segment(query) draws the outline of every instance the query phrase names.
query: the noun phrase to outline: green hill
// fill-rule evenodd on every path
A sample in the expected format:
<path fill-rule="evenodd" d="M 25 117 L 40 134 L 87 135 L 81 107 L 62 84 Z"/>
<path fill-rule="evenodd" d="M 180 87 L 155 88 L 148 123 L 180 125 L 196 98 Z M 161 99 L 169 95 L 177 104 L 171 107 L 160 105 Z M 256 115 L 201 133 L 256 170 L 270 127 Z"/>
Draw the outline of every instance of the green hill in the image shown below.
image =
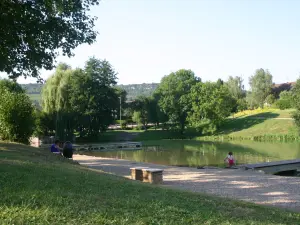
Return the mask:
<path fill-rule="evenodd" d="M 142 95 L 147 96 L 151 96 L 154 91 L 155 91 L 159 84 L 157 83 L 145 83 L 141 84 L 137 84 L 121 85 L 117 85 L 117 87 L 119 87 L 127 92 L 127 100 L 131 101 L 135 99 L 137 97 Z M 43 84 L 32 83 L 30 84 L 21 84 L 21 85 L 26 91 L 31 99 L 36 102 L 39 102 L 41 98 L 41 93 L 43 85 Z"/>

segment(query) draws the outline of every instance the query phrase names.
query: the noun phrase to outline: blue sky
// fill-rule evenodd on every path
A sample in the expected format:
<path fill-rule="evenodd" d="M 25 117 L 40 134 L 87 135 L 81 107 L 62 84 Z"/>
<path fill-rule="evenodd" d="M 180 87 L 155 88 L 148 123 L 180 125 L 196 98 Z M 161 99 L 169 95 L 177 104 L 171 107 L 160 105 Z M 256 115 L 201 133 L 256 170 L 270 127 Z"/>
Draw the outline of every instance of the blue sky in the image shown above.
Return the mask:
<path fill-rule="evenodd" d="M 205 81 L 209 80 L 214 81 L 220 78 L 225 80 L 230 76 L 242 76 L 247 87 L 249 77 L 258 68 L 270 69 L 274 82 L 278 83 L 292 81 L 298 78 L 300 74 L 300 31 L 299 27 L 300 17 L 300 1 L 296 0 L 103 0 L 100 5 L 92 9 L 91 14 L 98 17 L 95 29 L 100 33 L 95 44 L 91 45 L 82 45 L 75 50 L 75 57 L 70 58 L 60 57 L 56 60 L 67 63 L 74 67 L 83 67 L 86 60 L 91 56 L 108 60 L 118 73 L 119 83 L 123 84 L 157 82 L 165 75 L 182 68 L 193 70 L 197 76 L 201 77 Z M 46 78 L 54 71 L 41 71 L 42 77 Z M 19 82 L 32 82 L 31 79 L 19 79 Z"/>

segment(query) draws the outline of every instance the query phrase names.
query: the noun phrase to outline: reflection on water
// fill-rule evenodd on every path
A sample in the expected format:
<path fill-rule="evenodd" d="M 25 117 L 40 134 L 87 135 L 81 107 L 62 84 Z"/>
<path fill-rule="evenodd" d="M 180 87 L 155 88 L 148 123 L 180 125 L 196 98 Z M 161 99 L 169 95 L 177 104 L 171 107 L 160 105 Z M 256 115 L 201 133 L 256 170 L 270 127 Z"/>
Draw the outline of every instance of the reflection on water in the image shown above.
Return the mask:
<path fill-rule="evenodd" d="M 300 158 L 300 143 L 281 143 L 245 142 L 211 142 L 189 141 L 181 141 L 167 140 L 165 141 L 155 141 L 143 142 L 144 145 L 143 150 L 133 151 L 122 151 L 100 152 L 93 152 L 88 154 L 103 157 L 114 158 L 131 160 L 140 162 L 144 162 L 167 165 L 186 166 L 203 166 L 207 165 L 209 166 L 224 165 L 224 159 L 229 151 L 233 152 L 238 164 L 265 162 Z"/>

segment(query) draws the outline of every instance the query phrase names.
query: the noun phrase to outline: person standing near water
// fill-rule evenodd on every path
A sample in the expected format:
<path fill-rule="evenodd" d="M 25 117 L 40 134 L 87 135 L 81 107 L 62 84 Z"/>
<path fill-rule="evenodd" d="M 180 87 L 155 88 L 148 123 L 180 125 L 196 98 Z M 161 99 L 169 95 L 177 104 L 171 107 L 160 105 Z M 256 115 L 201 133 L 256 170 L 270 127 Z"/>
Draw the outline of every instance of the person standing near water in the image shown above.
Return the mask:
<path fill-rule="evenodd" d="M 223 160 L 227 162 L 229 167 L 233 167 L 231 166 L 235 165 L 235 160 L 232 152 L 229 152 L 227 156 L 227 157 Z"/>

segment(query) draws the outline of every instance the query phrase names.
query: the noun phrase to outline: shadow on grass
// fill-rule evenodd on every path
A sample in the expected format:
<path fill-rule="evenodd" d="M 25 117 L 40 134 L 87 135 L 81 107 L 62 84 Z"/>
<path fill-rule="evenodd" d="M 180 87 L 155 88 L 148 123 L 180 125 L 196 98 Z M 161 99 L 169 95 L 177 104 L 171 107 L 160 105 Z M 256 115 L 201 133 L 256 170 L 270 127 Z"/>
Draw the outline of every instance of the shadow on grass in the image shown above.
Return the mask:
<path fill-rule="evenodd" d="M 218 133 L 216 134 L 221 135 L 225 135 L 230 133 L 239 131 L 247 129 L 259 124 L 260 124 L 269 119 L 273 119 L 278 117 L 279 115 L 278 113 L 266 112 L 265 113 L 261 113 L 245 117 L 236 118 L 228 119 L 220 128 Z"/>
<path fill-rule="evenodd" d="M 0 158 L 7 158 L 7 162 L 0 162 L 0 180 L 1 184 L 0 193 L 0 220 L 4 224 L 131 224 L 203 224 L 207 223 L 214 224 L 297 224 L 300 218 L 298 214 L 262 207 L 247 203 L 223 199 L 206 195 L 183 192 L 128 181 L 123 178 L 93 172 L 79 166 L 70 165 L 67 160 L 61 162 L 59 158 L 45 150 L 16 144 L 0 144 Z M 110 167 L 114 166 L 129 174 L 129 169 L 112 160 Z M 25 160 L 27 164 L 12 164 L 9 160 Z M 214 179 L 213 173 L 210 178 Z M 104 163 L 99 164 L 104 167 Z"/>

